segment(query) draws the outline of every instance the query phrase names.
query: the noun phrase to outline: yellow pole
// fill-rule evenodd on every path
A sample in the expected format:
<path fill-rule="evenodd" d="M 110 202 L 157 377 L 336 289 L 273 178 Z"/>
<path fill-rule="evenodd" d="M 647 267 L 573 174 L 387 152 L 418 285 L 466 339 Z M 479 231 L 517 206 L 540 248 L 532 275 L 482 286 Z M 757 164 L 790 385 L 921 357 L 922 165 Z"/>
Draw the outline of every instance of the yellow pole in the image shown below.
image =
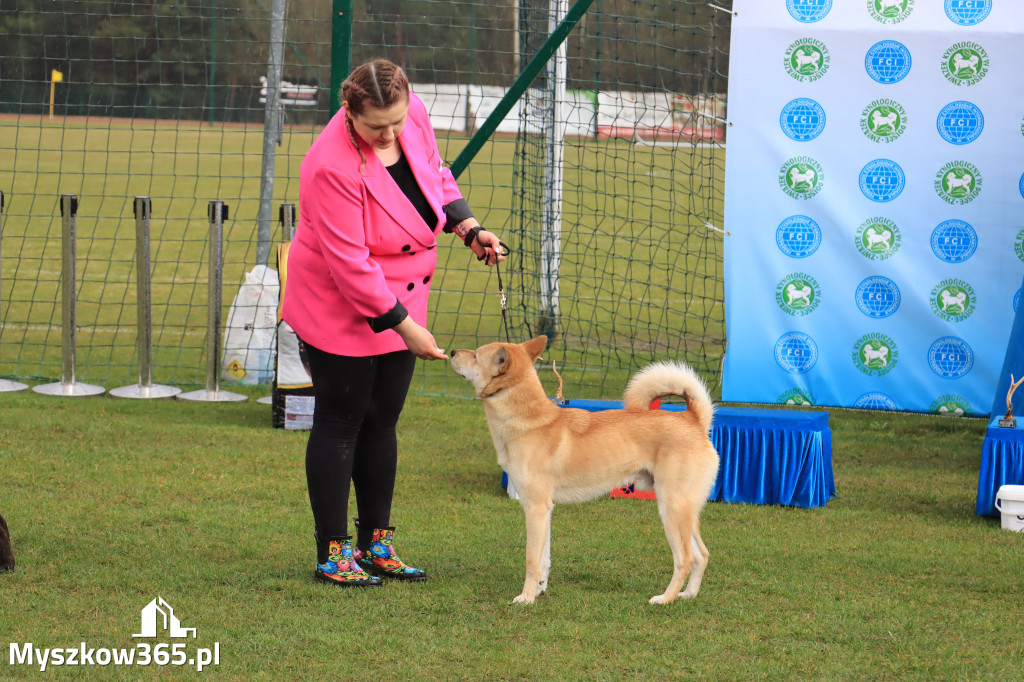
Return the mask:
<path fill-rule="evenodd" d="M 51 87 L 50 98 L 49 117 L 52 118 L 54 114 L 55 86 L 56 82 L 62 82 L 63 78 L 63 73 L 54 69 L 51 72 Z"/>

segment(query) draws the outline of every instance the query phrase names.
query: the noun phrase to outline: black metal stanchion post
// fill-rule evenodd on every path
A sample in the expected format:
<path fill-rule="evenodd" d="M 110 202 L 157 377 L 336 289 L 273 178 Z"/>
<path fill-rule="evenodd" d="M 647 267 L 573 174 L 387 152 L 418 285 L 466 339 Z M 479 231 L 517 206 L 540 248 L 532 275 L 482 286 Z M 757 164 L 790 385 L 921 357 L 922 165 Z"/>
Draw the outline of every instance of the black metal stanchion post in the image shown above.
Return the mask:
<path fill-rule="evenodd" d="M 294 238 L 295 228 L 295 205 L 292 203 L 285 203 L 280 206 L 279 213 L 279 219 L 282 226 L 282 242 L 289 242 Z"/>

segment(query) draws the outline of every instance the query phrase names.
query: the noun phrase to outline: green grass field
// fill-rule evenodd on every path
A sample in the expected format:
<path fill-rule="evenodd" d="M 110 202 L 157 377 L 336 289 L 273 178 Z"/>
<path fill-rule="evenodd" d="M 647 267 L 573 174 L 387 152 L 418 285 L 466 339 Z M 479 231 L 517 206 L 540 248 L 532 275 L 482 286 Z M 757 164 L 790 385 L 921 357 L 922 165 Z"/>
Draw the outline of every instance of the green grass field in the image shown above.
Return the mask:
<path fill-rule="evenodd" d="M 155 382 L 186 386 L 205 383 L 209 200 L 222 199 L 230 210 L 224 233 L 223 320 L 246 271 L 255 265 L 263 128 L 174 122 L 0 118 L 0 190 L 6 194 L 0 274 L 0 376 L 41 381 L 58 380 L 61 370 L 61 193 L 78 194 L 77 380 L 113 387 L 137 380 L 134 195 L 152 197 L 151 245 Z M 721 213 L 722 150 L 638 146 L 624 141 L 571 140 L 567 142 L 558 336 L 546 360 L 557 360 L 571 397 L 617 397 L 630 371 L 654 359 L 677 357 L 691 361 L 716 388 L 725 341 L 720 239 L 703 224 Z M 539 199 L 525 189 L 514 193 L 513 171 L 530 158 L 515 158 L 515 139 L 500 136 L 488 143 L 459 180 L 479 218 L 514 249 L 503 274 L 514 341 L 539 331 Z M 442 237 L 432 299 L 431 329 L 443 347 L 472 347 L 504 336 L 496 274 L 479 265 L 462 245 Z M 277 154 L 272 240 L 280 239 L 277 210 L 281 202 L 298 202 L 298 168 L 316 131 L 296 127 L 286 130 Z M 461 381 L 435 364 L 422 366 L 414 389 L 421 392 L 466 395 Z M 443 156 L 453 160 L 467 140 L 459 136 L 439 139 Z"/>
<path fill-rule="evenodd" d="M 657 608 L 646 602 L 667 583 L 672 561 L 652 502 L 608 499 L 557 508 L 554 515 L 552 587 L 532 608 L 510 604 L 522 586 L 525 533 L 520 505 L 505 497 L 480 402 L 412 396 L 400 423 L 400 466 L 393 519 L 402 558 L 430 572 L 426 585 L 387 585 L 373 592 L 351 592 L 312 582 L 313 532 L 302 467 L 307 433 L 273 430 L 267 405 L 57 399 L 23 393 L 0 395 L 0 511 L 10 524 L 18 565 L 14 573 L 0 574 L 0 679 L 40 679 L 39 666 L 10 665 L 9 643 L 46 648 L 128 648 L 139 644 L 140 610 L 160 595 L 184 625 L 198 630 L 187 651 L 219 645 L 220 664 L 203 672 L 227 679 L 822 680 L 1012 680 L 1024 677 L 1021 636 L 1024 539 L 973 513 L 984 421 L 834 410 L 831 415 L 837 495 L 825 508 L 805 509 L 711 503 L 702 516 L 702 529 L 712 560 L 697 599 Z M 47 673 L 77 679 L 132 679 L 185 676 L 181 667 L 49 668 Z M 172 643 L 165 634 L 150 643 Z"/>

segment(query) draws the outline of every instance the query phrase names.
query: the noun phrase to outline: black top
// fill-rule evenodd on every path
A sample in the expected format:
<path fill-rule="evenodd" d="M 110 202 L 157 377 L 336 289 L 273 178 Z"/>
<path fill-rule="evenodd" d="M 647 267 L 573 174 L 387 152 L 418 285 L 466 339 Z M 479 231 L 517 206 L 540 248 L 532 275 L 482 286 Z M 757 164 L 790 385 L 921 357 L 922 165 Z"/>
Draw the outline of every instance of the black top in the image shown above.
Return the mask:
<path fill-rule="evenodd" d="M 416 181 L 411 168 L 403 153 L 394 164 L 386 167 L 387 169 L 400 188 L 420 214 L 429 228 L 433 230 L 437 222 L 437 217 L 434 213 L 421 189 Z"/>
<path fill-rule="evenodd" d="M 428 226 L 433 231 L 437 218 L 417 182 L 407 159 L 403 153 L 395 164 L 386 167 L 388 171 L 399 187 L 417 210 Z M 473 216 L 472 212 L 464 199 L 459 199 L 443 207 L 446 217 L 445 232 L 451 232 L 453 227 L 464 220 Z"/>

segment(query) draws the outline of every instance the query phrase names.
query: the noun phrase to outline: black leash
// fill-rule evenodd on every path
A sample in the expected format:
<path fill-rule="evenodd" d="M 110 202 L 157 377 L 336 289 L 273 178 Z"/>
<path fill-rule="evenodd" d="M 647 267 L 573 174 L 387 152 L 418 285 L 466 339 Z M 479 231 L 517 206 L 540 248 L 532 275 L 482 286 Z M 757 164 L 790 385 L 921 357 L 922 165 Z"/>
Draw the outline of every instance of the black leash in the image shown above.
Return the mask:
<path fill-rule="evenodd" d="M 507 299 L 504 290 L 500 269 L 500 264 L 496 257 L 495 268 L 500 296 L 500 301 L 503 324 L 507 342 L 511 344 L 507 315 Z M 498 241 L 503 253 L 507 256 L 510 252 L 509 247 L 502 242 Z"/>
<path fill-rule="evenodd" d="M 498 286 L 500 297 L 500 302 L 503 325 L 507 342 L 511 344 L 507 315 L 507 299 L 504 288 L 500 270 L 500 264 L 496 258 L 495 271 L 497 276 Z M 504 255 L 509 255 L 511 250 L 504 242 L 498 241 Z M 482 262 L 485 258 L 478 258 Z M 454 342 L 454 334 L 451 342 Z"/>
<path fill-rule="evenodd" d="M 508 310 L 506 306 L 505 287 L 502 283 L 502 270 L 501 263 L 498 262 L 498 257 L 496 254 L 495 259 L 495 272 L 498 276 L 498 293 L 502 295 L 502 323 L 505 327 L 505 340 L 512 344 L 512 339 L 509 335 L 509 319 Z M 499 242 L 502 248 L 502 253 L 508 256 L 509 249 L 504 242 Z"/>

